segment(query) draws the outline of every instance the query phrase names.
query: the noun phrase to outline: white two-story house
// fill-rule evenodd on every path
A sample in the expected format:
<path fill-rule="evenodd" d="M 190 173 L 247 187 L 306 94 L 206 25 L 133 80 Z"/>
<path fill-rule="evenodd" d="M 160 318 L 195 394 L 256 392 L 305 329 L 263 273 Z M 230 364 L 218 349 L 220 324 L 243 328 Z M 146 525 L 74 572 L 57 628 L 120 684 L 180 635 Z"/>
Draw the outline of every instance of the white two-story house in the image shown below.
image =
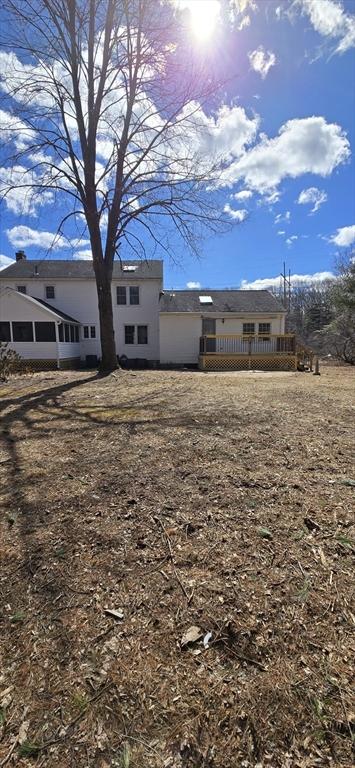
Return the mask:
<path fill-rule="evenodd" d="M 16 262 L 0 272 L 0 340 L 9 342 L 11 347 L 25 360 L 37 361 L 37 367 L 59 368 L 70 367 L 78 362 L 94 364 L 100 359 L 100 329 L 96 286 L 92 263 L 84 260 L 28 260 L 22 250 L 16 253 Z M 161 260 L 129 262 L 115 262 L 112 283 L 112 298 L 115 335 L 118 355 L 131 359 L 146 360 L 153 364 L 159 362 L 159 301 L 162 288 L 163 269 Z"/>
<path fill-rule="evenodd" d="M 288 358 L 289 368 L 296 364 L 295 343 L 285 336 L 285 311 L 277 299 L 267 291 L 215 290 L 163 291 L 163 261 L 114 262 L 112 286 L 113 314 L 117 356 L 140 365 L 185 365 L 216 369 L 223 367 L 245 367 L 246 358 L 253 356 L 259 366 L 268 365 L 267 356 Z M 31 361 L 32 368 L 62 368 L 83 365 L 95 366 L 100 359 L 101 347 L 97 294 L 92 262 L 71 260 L 28 260 L 23 251 L 18 251 L 14 263 L 0 272 L 0 341 L 8 342 L 24 361 Z"/>

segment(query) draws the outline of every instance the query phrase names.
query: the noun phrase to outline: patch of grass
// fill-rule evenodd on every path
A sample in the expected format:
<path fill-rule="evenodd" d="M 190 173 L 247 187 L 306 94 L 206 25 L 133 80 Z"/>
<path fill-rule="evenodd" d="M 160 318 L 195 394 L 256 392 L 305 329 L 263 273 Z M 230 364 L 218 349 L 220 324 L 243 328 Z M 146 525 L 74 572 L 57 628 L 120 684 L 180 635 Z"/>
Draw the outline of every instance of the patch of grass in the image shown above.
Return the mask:
<path fill-rule="evenodd" d="M 25 741 L 24 743 L 20 745 L 19 750 L 19 756 L 22 757 L 37 757 L 39 753 L 40 749 L 39 745 L 37 743 L 29 741 Z"/>
<path fill-rule="evenodd" d="M 21 623 L 25 620 L 25 614 L 22 610 L 15 612 L 10 618 L 10 620 L 12 624 Z"/>
<path fill-rule="evenodd" d="M 129 745 L 125 745 L 123 748 L 122 753 L 120 757 L 119 767 L 122 768 L 131 768 L 131 753 Z"/>
<path fill-rule="evenodd" d="M 72 698 L 72 704 L 75 709 L 79 710 L 79 712 L 84 712 L 88 705 L 88 700 L 87 695 L 79 692 L 75 692 Z"/>
<path fill-rule="evenodd" d="M 345 547 L 351 550 L 355 549 L 354 548 L 354 541 L 351 539 L 341 534 L 338 534 L 336 538 L 339 543 Z"/>
<path fill-rule="evenodd" d="M 264 539 L 272 540 L 273 538 L 273 534 L 268 528 L 260 527 L 258 529 L 258 533 L 261 538 L 266 538 Z"/>
<path fill-rule="evenodd" d="M 297 596 L 297 598 L 301 603 L 305 603 L 308 599 L 311 586 L 311 585 L 310 581 L 306 578 L 304 581 L 302 586 Z"/>

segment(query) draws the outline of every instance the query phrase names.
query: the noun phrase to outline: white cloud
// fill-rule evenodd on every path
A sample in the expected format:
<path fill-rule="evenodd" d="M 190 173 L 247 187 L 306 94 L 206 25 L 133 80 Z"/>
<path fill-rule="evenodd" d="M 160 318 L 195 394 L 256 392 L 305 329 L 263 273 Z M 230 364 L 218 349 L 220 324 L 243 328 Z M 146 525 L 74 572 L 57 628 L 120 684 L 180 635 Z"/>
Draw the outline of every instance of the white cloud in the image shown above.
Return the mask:
<path fill-rule="evenodd" d="M 290 211 L 287 211 L 284 213 L 277 214 L 274 220 L 274 224 L 278 224 L 282 222 L 288 223 L 289 221 L 290 223 L 291 215 Z"/>
<path fill-rule="evenodd" d="M 88 250 L 82 250 L 78 251 L 73 254 L 73 259 L 76 260 L 92 260 L 92 252 L 89 248 Z"/>
<path fill-rule="evenodd" d="M 293 235 L 286 239 L 286 244 L 289 246 L 291 246 L 294 242 L 298 240 L 298 235 Z"/>
<path fill-rule="evenodd" d="M 0 135 L 3 143 L 11 141 L 14 141 L 15 145 L 18 150 L 24 149 L 33 139 L 35 135 L 35 132 L 29 129 L 26 124 L 18 118 L 0 109 Z"/>
<path fill-rule="evenodd" d="M 228 214 L 231 218 L 239 222 L 241 222 L 245 220 L 248 215 L 248 211 L 246 209 L 242 209 L 236 210 L 231 208 L 231 207 L 228 202 L 224 208 L 224 212 Z"/>
<path fill-rule="evenodd" d="M 262 193 L 273 193 L 282 180 L 288 177 L 295 178 L 306 173 L 317 174 L 324 177 L 330 175 L 338 165 L 345 162 L 350 157 L 350 149 L 349 142 L 344 132 L 339 125 L 332 123 L 328 124 L 323 116 L 315 116 L 306 118 L 290 120 L 280 128 L 278 136 L 271 139 L 264 135 L 258 144 L 232 163 L 221 174 L 220 185 L 230 186 L 243 178 L 248 187 Z"/>
<path fill-rule="evenodd" d="M 37 208 L 52 202 L 53 198 L 53 193 L 42 189 L 39 194 L 33 186 L 38 182 L 39 178 L 37 174 L 20 165 L 16 165 L 11 168 L 0 167 L 0 196 L 2 196 L 8 210 L 17 215 L 22 215 L 37 216 Z"/>
<path fill-rule="evenodd" d="M 335 52 L 343 53 L 355 45 L 355 16 L 346 13 L 343 4 L 337 0 L 296 0 L 301 7 L 303 13 L 308 15 L 312 25 L 317 32 L 324 37 L 331 38 L 339 41 Z"/>
<path fill-rule="evenodd" d="M 266 196 L 265 197 L 265 202 L 271 205 L 272 205 L 279 201 L 280 195 L 281 194 L 277 191 L 275 191 L 270 194 Z"/>
<path fill-rule="evenodd" d="M 355 241 L 355 225 L 345 226 L 347 227 L 338 228 L 336 233 L 330 238 L 330 242 L 334 243 L 341 247 L 348 247 L 352 245 Z"/>
<path fill-rule="evenodd" d="M 0 271 L 4 269 L 14 263 L 15 263 L 15 260 L 8 257 L 6 255 L 0 254 Z"/>
<path fill-rule="evenodd" d="M 231 194 L 231 199 L 233 199 L 239 201 L 243 201 L 247 200 L 251 198 L 253 194 L 252 191 L 248 190 L 241 190 L 241 191 L 232 195 Z"/>
<path fill-rule="evenodd" d="M 186 287 L 191 290 L 196 289 L 201 289 L 201 283 L 197 281 L 190 281 L 186 283 Z"/>
<path fill-rule="evenodd" d="M 311 187 L 301 191 L 297 201 L 299 205 L 300 204 L 313 204 L 313 208 L 311 209 L 311 213 L 314 213 L 319 210 L 320 206 L 327 201 L 327 196 L 326 192 L 315 187 Z"/>
<path fill-rule="evenodd" d="M 296 287 L 299 285 L 316 285 L 326 280 L 334 279 L 334 274 L 329 271 L 324 271 L 322 272 L 317 272 L 313 274 L 292 274 L 290 279 L 292 287 Z M 280 287 L 280 275 L 270 278 L 262 278 L 252 281 L 242 280 L 240 288 L 246 290 L 251 290 L 276 289 Z"/>
<path fill-rule="evenodd" d="M 276 235 L 283 236 L 286 234 L 284 230 L 280 230 L 276 233 L 278 234 Z"/>
<path fill-rule="evenodd" d="M 24 248 L 32 246 L 45 249 L 57 250 L 63 248 L 78 248 L 89 244 L 90 240 L 78 238 L 70 239 L 52 232 L 35 230 L 23 225 L 19 225 L 5 231 L 11 245 L 18 248 Z"/>
<path fill-rule="evenodd" d="M 67 241 L 61 236 L 51 232 L 34 230 L 27 226 L 19 225 L 5 231 L 10 243 L 15 247 L 22 248 L 33 246 L 47 249 L 51 248 L 55 250 L 60 248 L 67 247 Z"/>
<path fill-rule="evenodd" d="M 260 74 L 263 79 L 265 79 L 269 71 L 276 63 L 276 58 L 275 54 L 271 51 L 266 51 L 263 46 L 259 46 L 255 51 L 249 52 L 248 56 L 251 67 L 255 71 Z"/>

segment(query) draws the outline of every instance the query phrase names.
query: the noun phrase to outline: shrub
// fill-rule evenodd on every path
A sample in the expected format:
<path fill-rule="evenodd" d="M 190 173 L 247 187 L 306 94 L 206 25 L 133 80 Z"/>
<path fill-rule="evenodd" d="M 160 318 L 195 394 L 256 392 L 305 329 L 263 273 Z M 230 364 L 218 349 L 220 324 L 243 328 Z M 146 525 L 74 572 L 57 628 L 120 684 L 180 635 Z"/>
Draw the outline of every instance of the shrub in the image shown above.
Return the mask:
<path fill-rule="evenodd" d="M 0 342 L 0 380 L 5 381 L 7 380 L 8 376 L 15 372 L 18 369 L 21 358 L 14 350 L 10 349 L 7 342 Z"/>

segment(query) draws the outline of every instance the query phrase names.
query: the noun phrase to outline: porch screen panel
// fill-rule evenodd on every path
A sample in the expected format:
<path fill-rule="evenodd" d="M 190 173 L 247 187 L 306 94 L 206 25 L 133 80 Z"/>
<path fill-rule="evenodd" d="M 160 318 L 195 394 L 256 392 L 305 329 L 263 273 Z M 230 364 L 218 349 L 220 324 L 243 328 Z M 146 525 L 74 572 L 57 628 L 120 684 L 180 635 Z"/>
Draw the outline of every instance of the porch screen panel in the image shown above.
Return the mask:
<path fill-rule="evenodd" d="M 15 342 L 33 342 L 33 327 L 32 322 L 18 322 L 14 321 L 12 322 L 13 340 Z"/>
<path fill-rule="evenodd" d="M 5 322 L 0 322 L 0 342 L 7 342 L 11 340 L 10 329 L 10 322 L 4 321 Z"/>
<path fill-rule="evenodd" d="M 54 322 L 35 322 L 35 336 L 37 342 L 56 342 L 55 324 Z"/>

